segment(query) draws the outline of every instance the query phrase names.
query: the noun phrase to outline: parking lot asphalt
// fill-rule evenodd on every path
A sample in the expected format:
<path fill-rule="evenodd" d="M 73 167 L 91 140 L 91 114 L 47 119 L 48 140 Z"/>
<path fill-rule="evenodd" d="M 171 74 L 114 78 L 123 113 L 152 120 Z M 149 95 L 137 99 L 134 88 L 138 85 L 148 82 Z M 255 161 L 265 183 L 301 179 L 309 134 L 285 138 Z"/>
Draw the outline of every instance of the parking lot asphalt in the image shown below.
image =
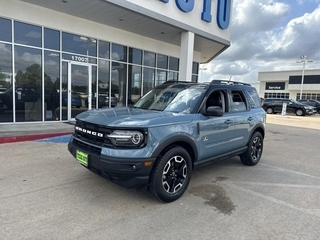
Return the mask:
<path fill-rule="evenodd" d="M 77 163 L 67 150 L 68 135 L 34 141 L 0 144 L 0 239 L 139 239 L 273 239 L 320 239 L 320 195 L 319 130 L 274 124 L 268 124 L 264 147 L 264 152 L 260 163 L 253 167 L 244 166 L 237 157 L 209 165 L 194 172 L 188 190 L 181 199 L 169 204 L 160 203 L 142 190 L 122 188 L 92 173 Z"/>

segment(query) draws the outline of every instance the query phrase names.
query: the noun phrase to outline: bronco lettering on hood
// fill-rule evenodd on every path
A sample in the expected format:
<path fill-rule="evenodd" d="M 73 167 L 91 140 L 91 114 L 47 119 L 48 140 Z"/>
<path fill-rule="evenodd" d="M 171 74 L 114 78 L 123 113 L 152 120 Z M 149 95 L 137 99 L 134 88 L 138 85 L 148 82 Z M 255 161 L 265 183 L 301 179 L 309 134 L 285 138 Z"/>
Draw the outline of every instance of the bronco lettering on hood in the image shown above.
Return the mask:
<path fill-rule="evenodd" d="M 77 131 L 81 132 L 95 136 L 101 137 L 101 138 L 105 136 L 103 135 L 105 134 L 89 130 L 76 126 L 75 129 Z"/>

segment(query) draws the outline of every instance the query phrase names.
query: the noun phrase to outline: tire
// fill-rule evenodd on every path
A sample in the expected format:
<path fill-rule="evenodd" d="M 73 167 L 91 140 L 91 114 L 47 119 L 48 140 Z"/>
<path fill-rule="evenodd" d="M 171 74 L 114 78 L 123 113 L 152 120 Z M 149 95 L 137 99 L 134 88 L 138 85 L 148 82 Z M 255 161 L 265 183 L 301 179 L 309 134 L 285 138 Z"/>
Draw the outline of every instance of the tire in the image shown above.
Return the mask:
<path fill-rule="evenodd" d="M 274 113 L 273 108 L 269 107 L 266 109 L 266 112 L 269 114 L 273 114 Z"/>
<path fill-rule="evenodd" d="M 297 109 L 295 112 L 296 116 L 303 116 L 304 115 L 304 111 L 301 109 Z"/>
<path fill-rule="evenodd" d="M 246 152 L 239 156 L 242 162 L 244 165 L 253 166 L 257 164 L 260 160 L 263 150 L 263 138 L 260 132 L 255 132 L 252 136 L 249 142 L 248 147 Z"/>
<path fill-rule="evenodd" d="M 159 157 L 151 173 L 149 182 L 148 191 L 155 197 L 159 200 L 167 203 L 172 202 L 178 199 L 183 195 L 187 188 L 191 178 L 192 164 L 190 156 L 188 152 L 182 147 L 176 146 L 166 151 L 163 155 Z"/>

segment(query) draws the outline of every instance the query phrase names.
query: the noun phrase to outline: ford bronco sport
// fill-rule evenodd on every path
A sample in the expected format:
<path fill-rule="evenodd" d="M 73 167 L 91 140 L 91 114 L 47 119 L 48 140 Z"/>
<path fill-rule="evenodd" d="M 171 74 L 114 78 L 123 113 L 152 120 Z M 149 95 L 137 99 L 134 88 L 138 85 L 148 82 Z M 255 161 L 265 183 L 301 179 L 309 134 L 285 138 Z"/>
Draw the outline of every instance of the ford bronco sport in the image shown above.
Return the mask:
<path fill-rule="evenodd" d="M 236 156 L 239 156 L 243 164 L 251 166 L 258 164 L 262 154 L 265 131 L 266 112 L 261 108 L 260 100 L 255 88 L 248 84 L 231 81 L 214 80 L 209 84 L 170 81 L 156 87 L 144 96 L 131 108 L 126 107 L 106 109 L 90 110 L 79 114 L 76 118 L 75 129 L 68 145 L 68 151 L 86 168 L 111 181 L 127 188 L 147 186 L 149 192 L 163 202 L 171 202 L 181 197 L 186 190 L 190 181 L 192 170 L 210 162 Z"/>

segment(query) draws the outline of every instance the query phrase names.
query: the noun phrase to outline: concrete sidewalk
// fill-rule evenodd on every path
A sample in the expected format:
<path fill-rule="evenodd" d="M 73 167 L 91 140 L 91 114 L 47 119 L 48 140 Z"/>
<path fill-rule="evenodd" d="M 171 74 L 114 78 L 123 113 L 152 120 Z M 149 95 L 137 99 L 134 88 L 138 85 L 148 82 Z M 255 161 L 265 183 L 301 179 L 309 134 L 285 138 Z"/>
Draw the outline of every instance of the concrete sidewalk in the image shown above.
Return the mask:
<path fill-rule="evenodd" d="M 283 116 L 279 114 L 268 114 L 267 117 L 267 124 L 275 124 L 288 126 L 306 128 L 320 130 L 320 115 L 318 114 L 310 116 L 303 116 L 287 115 Z"/>
<path fill-rule="evenodd" d="M 74 124 L 71 122 L 66 123 L 58 122 L 47 122 L 45 123 L 24 123 L 8 124 L 0 125 L 0 144 L 3 143 L 19 142 L 24 141 L 28 141 L 46 138 L 64 135 L 71 134 L 74 128 Z"/>

